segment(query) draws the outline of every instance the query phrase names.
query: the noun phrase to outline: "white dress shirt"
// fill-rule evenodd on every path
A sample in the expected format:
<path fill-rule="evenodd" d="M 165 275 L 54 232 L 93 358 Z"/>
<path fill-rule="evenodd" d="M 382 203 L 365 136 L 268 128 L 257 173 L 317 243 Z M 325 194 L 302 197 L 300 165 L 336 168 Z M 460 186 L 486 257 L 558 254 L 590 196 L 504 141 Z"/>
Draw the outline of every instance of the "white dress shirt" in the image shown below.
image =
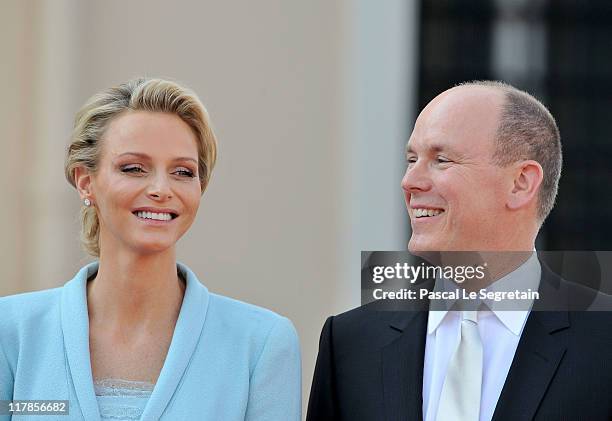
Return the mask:
<path fill-rule="evenodd" d="M 532 300 L 525 310 L 499 310 L 493 302 L 482 301 L 490 310 L 478 311 L 478 327 L 483 346 L 483 368 L 482 389 L 479 421 L 491 420 L 518 345 L 520 337 L 531 308 Z M 460 339 L 461 311 L 429 311 L 424 363 L 423 394 L 423 421 L 435 421 L 442 389 L 448 365 Z M 521 285 L 516 289 L 537 291 L 541 274 L 540 264 L 534 251 L 530 258 L 512 272 L 497 281 L 487 288 L 488 291 L 504 291 L 515 290 L 508 285 Z"/>

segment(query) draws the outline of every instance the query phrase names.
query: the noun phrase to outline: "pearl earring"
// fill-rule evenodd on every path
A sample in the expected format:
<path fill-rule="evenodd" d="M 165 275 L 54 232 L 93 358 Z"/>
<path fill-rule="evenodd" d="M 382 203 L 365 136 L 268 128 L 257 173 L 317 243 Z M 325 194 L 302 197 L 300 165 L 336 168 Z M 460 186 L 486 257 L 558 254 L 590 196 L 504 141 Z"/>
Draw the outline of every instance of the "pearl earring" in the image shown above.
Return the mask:
<path fill-rule="evenodd" d="M 86 198 L 85 198 L 83 202 L 86 207 L 87 207 L 91 206 L 91 202 L 90 199 Z"/>

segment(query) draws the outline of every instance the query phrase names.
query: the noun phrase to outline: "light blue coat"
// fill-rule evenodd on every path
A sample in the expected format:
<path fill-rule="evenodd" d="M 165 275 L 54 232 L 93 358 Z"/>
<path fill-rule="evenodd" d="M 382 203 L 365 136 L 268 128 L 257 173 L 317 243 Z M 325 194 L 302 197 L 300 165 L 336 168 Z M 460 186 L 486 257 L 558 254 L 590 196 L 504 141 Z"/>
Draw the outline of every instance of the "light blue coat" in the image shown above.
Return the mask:
<path fill-rule="evenodd" d="M 296 421 L 301 419 L 301 377 L 299 344 L 295 329 L 289 320 L 270 311 L 211 293 L 198 280 L 190 269 L 179 263 L 178 267 L 187 281 L 186 291 L 169 350 L 158 380 L 142 416 L 142 420 L 232 420 Z M 0 298 L 0 400 L 69 400 L 69 416 L 13 416 L 13 420 L 101 420 L 94 391 L 90 360 L 88 314 L 86 298 L 86 282 L 97 270 L 99 264 L 93 263 L 82 268 L 73 279 L 60 288 Z M 0 416 L 0 420 L 9 420 L 10 416 Z"/>

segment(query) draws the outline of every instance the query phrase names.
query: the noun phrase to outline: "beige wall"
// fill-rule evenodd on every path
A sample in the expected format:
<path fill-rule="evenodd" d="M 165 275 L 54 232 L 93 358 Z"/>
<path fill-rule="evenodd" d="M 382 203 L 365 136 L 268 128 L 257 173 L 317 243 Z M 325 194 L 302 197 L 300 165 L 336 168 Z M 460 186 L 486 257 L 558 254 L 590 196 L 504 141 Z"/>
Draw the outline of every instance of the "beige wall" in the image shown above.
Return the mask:
<path fill-rule="evenodd" d="M 384 45 L 362 45 L 370 30 L 384 30 L 390 22 L 368 23 L 363 1 L 291 1 L 287 0 L 186 2 L 109 0 L 101 2 L 12 0 L 3 4 L 1 48 L 8 60 L 3 60 L 2 140 L 1 171 L 4 195 L 0 212 L 1 295 L 62 285 L 89 259 L 78 247 L 78 197 L 63 177 L 63 157 L 75 110 L 94 92 L 138 75 L 168 77 L 193 87 L 208 108 L 219 140 L 219 160 L 209 189 L 204 196 L 197 221 L 179 245 L 178 259 L 190 265 L 210 290 L 273 309 L 293 320 L 302 342 L 305 399 L 308 394 L 321 325 L 326 317 L 359 304 L 359 249 L 402 247 L 405 225 L 368 230 L 360 215 L 389 215 L 382 206 L 368 205 L 367 194 L 358 187 L 366 178 L 370 185 L 396 183 L 397 167 L 386 181 L 353 163 L 361 156 L 372 156 L 385 174 L 387 152 L 400 151 L 408 128 L 382 132 L 382 139 L 360 139 L 355 119 L 367 116 L 369 100 L 359 99 L 359 89 L 368 84 L 371 93 L 377 92 L 372 78 L 411 50 L 392 50 L 404 46 L 403 19 L 396 14 L 407 9 L 394 1 L 395 26 L 401 31 L 376 40 Z M 407 108 L 397 107 L 399 100 L 408 103 L 405 92 L 388 85 L 385 89 L 396 114 L 374 124 L 393 126 Z M 387 57 L 396 57 L 367 74 L 355 68 L 367 62 L 369 48 L 390 48 Z M 392 218 L 399 217 L 397 205 L 394 188 L 389 193 Z M 368 248 L 369 232 L 393 240 L 388 243 L 375 242 Z M 385 112 L 386 98 L 372 98 Z M 372 206 L 377 211 L 362 213 L 359 206 Z M 396 71 L 391 77 L 403 77 Z"/>

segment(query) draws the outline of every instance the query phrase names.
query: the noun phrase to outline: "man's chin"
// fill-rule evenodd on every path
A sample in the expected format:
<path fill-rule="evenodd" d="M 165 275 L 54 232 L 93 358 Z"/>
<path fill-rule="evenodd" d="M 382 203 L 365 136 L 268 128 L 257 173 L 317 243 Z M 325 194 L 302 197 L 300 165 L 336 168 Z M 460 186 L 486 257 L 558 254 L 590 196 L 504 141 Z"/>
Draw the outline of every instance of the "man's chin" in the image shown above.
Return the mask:
<path fill-rule="evenodd" d="M 422 241 L 425 239 L 415 239 L 413 236 L 408 243 L 408 250 L 411 254 L 422 257 L 422 254 L 427 253 L 433 252 L 440 251 L 441 247 L 439 243 L 431 241 Z"/>

